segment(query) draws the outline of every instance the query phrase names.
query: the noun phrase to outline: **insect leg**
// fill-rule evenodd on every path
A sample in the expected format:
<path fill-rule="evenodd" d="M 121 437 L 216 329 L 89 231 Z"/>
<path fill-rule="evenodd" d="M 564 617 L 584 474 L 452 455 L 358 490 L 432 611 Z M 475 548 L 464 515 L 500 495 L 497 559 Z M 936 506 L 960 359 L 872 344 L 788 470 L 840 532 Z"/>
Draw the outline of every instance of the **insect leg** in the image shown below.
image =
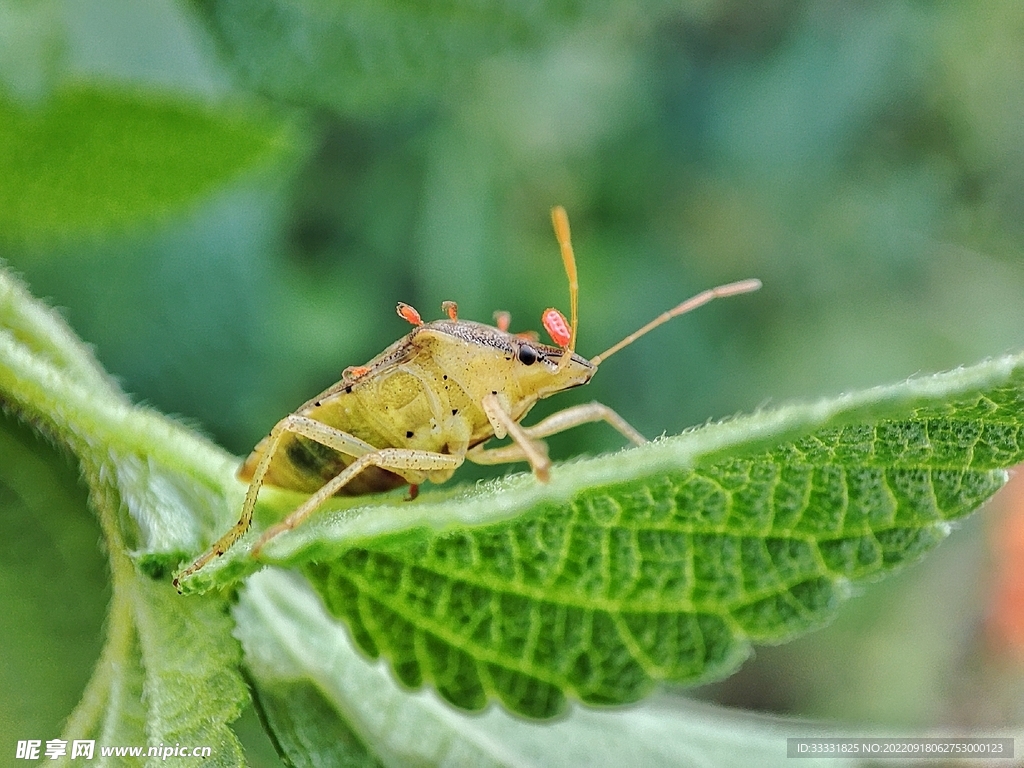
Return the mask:
<path fill-rule="evenodd" d="M 530 462 L 530 459 L 517 442 L 500 447 L 485 449 L 481 444 L 467 451 L 466 458 L 473 463 L 487 465 L 521 462 Z M 546 454 L 546 445 L 542 442 L 535 442 L 536 449 Z"/>
<path fill-rule="evenodd" d="M 253 548 L 252 555 L 255 557 L 267 542 L 281 533 L 295 528 L 363 470 L 371 466 L 375 466 L 401 474 L 403 470 L 417 472 L 429 472 L 445 470 L 453 470 L 463 463 L 463 458 L 458 455 L 450 455 L 421 450 L 390 448 L 386 448 L 362 455 L 324 485 L 286 518 L 265 531 Z"/>
<path fill-rule="evenodd" d="M 642 435 L 612 409 L 600 402 L 592 402 L 567 408 L 550 415 L 536 424 L 523 429 L 527 436 L 534 439 L 549 436 L 588 423 L 604 421 L 637 446 L 648 442 Z"/>
<path fill-rule="evenodd" d="M 314 420 L 295 414 L 290 414 L 275 425 L 266 439 L 262 454 L 253 472 L 238 521 L 200 557 L 173 579 L 176 588 L 180 580 L 196 572 L 214 558 L 223 555 L 249 528 L 259 491 L 283 436 L 287 432 L 297 433 L 333 448 L 344 454 L 358 457 L 377 450 L 372 446 L 352 436 Z"/>
<path fill-rule="evenodd" d="M 505 411 L 496 395 L 492 393 L 484 396 L 481 402 L 484 412 L 494 429 L 496 436 L 503 437 L 505 433 L 510 436 L 519 452 L 511 451 L 512 445 L 505 449 L 491 449 L 495 451 L 505 451 L 516 458 L 498 458 L 494 461 L 487 461 L 494 456 L 490 451 L 480 451 L 470 459 L 476 463 L 502 463 L 506 461 L 526 460 L 537 478 L 542 482 L 547 482 L 549 475 L 550 461 L 547 456 L 546 446 L 531 439 L 520 425 Z"/>
<path fill-rule="evenodd" d="M 633 443 L 641 445 L 647 442 L 645 438 L 615 412 L 601 403 L 594 402 L 571 407 L 553 414 L 532 426 L 523 428 L 516 425 L 524 436 L 526 444 L 537 450 L 543 449 L 546 445 L 538 439 L 588 423 L 605 421 Z M 533 465 L 533 461 L 522 447 L 522 443 L 517 441 L 511 445 L 488 449 L 478 446 L 467 452 L 466 458 L 474 463 L 483 464 L 494 464 L 527 461 Z"/>

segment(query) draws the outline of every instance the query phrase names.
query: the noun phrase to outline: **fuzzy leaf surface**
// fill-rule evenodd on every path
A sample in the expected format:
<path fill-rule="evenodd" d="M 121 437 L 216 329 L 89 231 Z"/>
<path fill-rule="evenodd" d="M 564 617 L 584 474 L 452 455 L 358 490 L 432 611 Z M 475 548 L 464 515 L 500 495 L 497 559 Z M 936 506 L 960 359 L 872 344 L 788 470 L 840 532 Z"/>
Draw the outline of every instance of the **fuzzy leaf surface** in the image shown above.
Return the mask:
<path fill-rule="evenodd" d="M 838 736 L 835 724 L 823 725 L 752 715 L 670 697 L 657 698 L 633 707 L 605 710 L 573 706 L 562 719 L 542 723 L 511 715 L 498 706 L 468 718 L 427 689 L 411 693 L 398 684 L 384 663 L 366 663 L 342 623 L 328 615 L 320 599 L 299 575 L 269 568 L 247 581 L 234 612 L 248 670 L 264 708 L 268 696 L 288 704 L 288 718 L 270 722 L 278 740 L 290 745 L 301 741 L 307 748 L 295 765 L 365 765 L 370 761 L 351 748 L 353 736 L 372 746 L 379 763 L 388 766 L 429 765 L 519 766 L 553 765 L 736 766 L 785 766 L 785 739 L 788 734 Z M 811 757 L 805 765 L 835 768 L 854 764 L 853 760 Z M 323 736 L 336 734 L 339 739 L 325 746 Z"/>

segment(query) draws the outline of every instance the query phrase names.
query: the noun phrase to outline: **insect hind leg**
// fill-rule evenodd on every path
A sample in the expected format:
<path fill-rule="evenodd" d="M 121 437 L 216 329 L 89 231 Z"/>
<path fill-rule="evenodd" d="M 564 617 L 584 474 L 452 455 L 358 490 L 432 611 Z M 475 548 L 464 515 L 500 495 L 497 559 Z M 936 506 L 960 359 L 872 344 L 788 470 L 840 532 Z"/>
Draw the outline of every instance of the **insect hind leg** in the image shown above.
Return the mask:
<path fill-rule="evenodd" d="M 216 557 L 220 557 L 237 542 L 250 526 L 258 494 L 275 455 L 285 434 L 292 433 L 301 435 L 350 456 L 359 457 L 378 450 L 371 445 L 353 436 L 310 418 L 296 414 L 290 414 L 275 425 L 263 444 L 263 450 L 252 474 L 238 521 L 204 553 L 172 580 L 177 589 L 181 580 L 196 572 Z"/>
<path fill-rule="evenodd" d="M 362 455 L 324 485 L 286 518 L 265 531 L 252 549 L 252 554 L 255 558 L 267 542 L 281 533 L 294 529 L 357 475 L 369 467 L 376 466 L 404 476 L 405 472 L 421 473 L 446 472 L 453 471 L 463 463 L 463 457 L 420 450 L 393 448 L 386 448 Z"/>

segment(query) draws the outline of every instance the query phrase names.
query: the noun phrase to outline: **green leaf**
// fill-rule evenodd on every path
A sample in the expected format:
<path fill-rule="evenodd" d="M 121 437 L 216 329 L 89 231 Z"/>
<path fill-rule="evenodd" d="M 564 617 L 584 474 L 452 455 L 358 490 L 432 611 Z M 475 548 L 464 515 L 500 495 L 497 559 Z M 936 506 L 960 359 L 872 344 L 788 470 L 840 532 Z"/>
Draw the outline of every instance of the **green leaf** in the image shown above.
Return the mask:
<path fill-rule="evenodd" d="M 168 584 L 138 579 L 134 612 L 146 675 L 144 691 L 148 744 L 210 745 L 213 753 L 204 764 L 227 766 L 244 764 L 241 747 L 228 724 L 236 719 L 248 698 L 246 688 L 237 670 L 240 657 L 238 644 L 231 638 L 232 624 L 227 614 L 227 600 L 213 595 L 195 605 L 186 605 Z"/>
<path fill-rule="evenodd" d="M 228 602 L 224 595 L 208 594 L 193 604 L 184 604 L 169 584 L 155 582 L 138 571 L 128 558 L 113 513 L 121 504 L 114 473 L 100 471 L 87 459 L 83 462 L 93 503 L 99 513 L 111 560 L 113 591 L 106 644 L 80 704 L 70 718 L 62 736 L 64 740 L 94 739 L 102 746 L 210 746 L 209 764 L 224 767 L 245 765 L 241 746 L 230 727 L 249 697 L 237 667 L 241 649 L 231 636 L 232 624 L 227 614 Z M 158 765 L 164 760 L 149 758 L 145 765 Z M 100 756 L 101 765 L 110 762 Z"/>
<path fill-rule="evenodd" d="M 124 623 L 113 633 L 87 693 L 94 694 L 85 696 L 63 735 L 69 742 L 75 739 L 94 738 L 102 745 L 123 746 L 146 744 L 146 712 L 143 702 L 145 687 L 145 672 L 136 634 L 127 631 L 130 620 L 129 615 L 111 611 L 111 616 L 115 621 L 119 619 Z"/>
<path fill-rule="evenodd" d="M 310 682 L 284 681 L 262 677 L 256 686 L 257 695 L 256 700 L 263 718 L 274 737 L 278 751 L 288 764 L 297 767 L 329 765 L 341 768 L 367 768 L 381 765 L 361 742 L 318 687 Z"/>
<path fill-rule="evenodd" d="M 62 89 L 40 106 L 23 106 L 0 96 L 0 207 L 0 231 L 4 240 L 20 242 L 50 241 L 95 234 L 107 228 L 154 220 L 178 209 L 243 172 L 267 163 L 287 145 L 282 126 L 235 109 L 211 107 L 174 98 L 88 87 Z"/>
<path fill-rule="evenodd" d="M 110 562 L 113 589 L 106 643 L 82 699 L 70 717 L 62 739 L 94 739 L 103 746 L 152 746 L 180 744 L 212 747 L 212 765 L 233 766 L 244 764 L 241 746 L 228 724 L 237 718 L 248 694 L 238 670 L 240 648 L 232 636 L 226 595 L 211 594 L 196 601 L 182 601 L 167 581 L 157 582 L 142 573 L 129 558 L 125 538 L 150 546 L 178 537 L 198 536 L 196 529 L 219 484 L 211 474 L 225 458 L 180 427 L 148 411 L 130 406 L 56 315 L 33 301 L 21 286 L 0 271 L 0 392 L 5 406 L 77 454 L 103 531 Z M 185 522 L 173 525 L 174 513 L 184 516 Z M 165 454 L 151 451 L 157 444 L 169 449 Z"/>
<path fill-rule="evenodd" d="M 100 534 L 96 522 L 85 514 L 85 490 L 78 481 L 78 468 L 25 427 L 0 416 L 0 594 L 4 595 L 0 623 L 0 690 L 19 692 L 16 696 L 0 696 L 0 743 L 14 743 L 28 733 L 44 731 L 55 736 L 79 697 L 102 645 L 103 615 L 110 596 L 105 561 L 95 546 Z"/>
<path fill-rule="evenodd" d="M 227 599 L 221 595 L 208 595 L 191 604 L 184 604 L 168 583 L 156 583 L 136 570 L 127 557 L 112 514 L 118 503 L 118 489 L 85 461 L 93 503 L 99 512 L 110 552 L 113 588 L 106 644 L 80 704 L 72 714 L 62 737 L 67 741 L 92 739 L 102 746 L 123 747 L 210 746 L 209 764 L 226 767 L 245 765 L 241 746 L 228 724 L 238 717 L 247 697 L 247 690 L 237 668 L 241 649 L 231 636 L 232 624 L 227 614 Z M 121 762 L 96 755 L 101 765 Z M 150 758 L 145 765 L 159 765 L 163 760 Z"/>
<path fill-rule="evenodd" d="M 473 82 L 477 65 L 488 57 L 507 51 L 526 55 L 541 48 L 543 43 L 564 34 L 583 19 L 596 25 L 616 16 L 616 4 L 590 3 L 585 15 L 582 2 L 556 0 L 537 3 L 500 2 L 485 6 L 462 0 L 428 4 L 408 3 L 397 4 L 372 0 L 344 3 L 327 3 L 316 0 L 239 2 L 235 0 L 208 0 L 202 4 L 210 24 L 239 73 L 257 89 L 287 101 L 328 106 L 350 114 L 363 116 L 400 105 L 429 104 L 425 97 L 455 94 Z"/>
<path fill-rule="evenodd" d="M 2 4 L 0 8 L 0 90 L 17 100 L 26 101 L 39 100 L 52 87 L 53 81 L 60 70 L 65 37 L 61 6 L 51 0 L 24 0 Z"/>
<path fill-rule="evenodd" d="M 832 400 L 739 418 L 607 457 L 556 467 L 547 486 L 522 475 L 483 487 L 426 497 L 422 503 L 390 502 L 327 514 L 267 546 L 268 560 L 301 567 L 334 613 L 344 618 L 364 652 L 387 659 L 401 682 L 414 688 L 428 683 L 460 708 L 481 709 L 491 698 L 522 714 L 545 718 L 563 710 L 567 697 L 602 704 L 636 701 L 661 681 L 691 684 L 724 676 L 745 659 L 753 642 L 779 642 L 828 622 L 855 582 L 875 578 L 921 555 L 948 535 L 951 523 L 972 511 L 1005 482 L 1005 468 L 1024 459 L 1018 437 L 1024 415 L 1024 360 L 1017 356 Z M 254 566 L 241 549 L 195 576 L 191 589 L 230 581 Z"/>
<path fill-rule="evenodd" d="M 88 347 L 75 336 L 57 313 L 33 299 L 23 287 L 5 271 L 0 270 L 0 328 L 14 345 L 11 349 L 20 351 L 20 357 L 39 360 L 66 374 L 81 385 L 91 387 L 108 398 L 124 399 L 116 386 L 98 364 Z"/>
<path fill-rule="evenodd" d="M 33 300 L 22 285 L 0 270 L 0 390 L 5 404 L 36 427 L 73 451 L 82 461 L 98 460 L 129 516 L 120 520 L 120 507 L 115 505 L 110 517 L 118 519 L 118 536 L 140 554 L 140 564 L 153 572 L 174 561 L 173 555 L 198 548 L 204 533 L 208 536 L 234 504 L 238 486 L 232 479 L 235 460 L 190 430 L 161 415 L 131 404 L 97 365 L 87 347 L 77 340 L 56 313 Z"/>
<path fill-rule="evenodd" d="M 836 727 L 745 714 L 666 697 L 628 708 L 597 710 L 573 706 L 564 718 L 542 724 L 517 717 L 495 707 L 472 717 L 465 717 L 427 690 L 412 694 L 400 686 L 383 663 L 368 664 L 354 646 L 345 627 L 330 617 L 309 585 L 296 575 L 268 568 L 247 581 L 234 613 L 249 672 L 258 690 L 289 696 L 289 713 L 294 720 L 318 720 L 325 732 L 350 730 L 371 746 L 385 765 L 444 765 L 505 766 L 539 765 L 750 766 L 781 766 L 788 764 L 784 745 L 786 736 L 837 736 Z M 310 760 L 321 758 L 320 765 L 347 764 L 336 758 L 337 745 L 330 745 L 323 751 L 313 751 Z M 275 723 L 277 738 L 295 738 L 290 723 Z M 838 759 L 810 760 L 805 764 L 838 767 L 853 763 Z"/>

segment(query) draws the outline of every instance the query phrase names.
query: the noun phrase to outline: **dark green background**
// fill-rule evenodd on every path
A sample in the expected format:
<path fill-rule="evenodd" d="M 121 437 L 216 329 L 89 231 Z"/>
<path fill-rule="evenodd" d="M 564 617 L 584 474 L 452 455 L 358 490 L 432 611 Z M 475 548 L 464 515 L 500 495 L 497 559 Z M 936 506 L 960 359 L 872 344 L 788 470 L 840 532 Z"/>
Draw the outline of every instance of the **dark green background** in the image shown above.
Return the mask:
<path fill-rule="evenodd" d="M 496 308 L 512 311 L 514 329 L 538 328 L 542 309 L 569 302 L 547 211 L 561 202 L 572 219 L 581 282 L 579 350 L 592 355 L 691 293 L 717 283 L 756 275 L 766 283 L 760 294 L 725 301 L 671 324 L 609 361 L 592 384 L 542 407 L 601 399 L 650 437 L 765 405 L 854 389 L 964 364 L 1022 346 L 1024 297 L 1024 10 L 1015 2 L 569 2 L 488 4 L 284 3 L 6 0 L 0 7 L 0 257 L 63 314 L 135 399 L 181 417 L 241 456 L 285 413 L 408 330 L 392 309 L 402 299 L 432 318 L 452 298 L 464 317 L 488 321 Z M 1019 669 L 985 645 L 982 628 L 991 572 L 981 520 L 971 523 L 929 561 L 855 601 L 834 627 L 759 657 L 708 696 L 787 712 L 904 725 L 1018 722 L 1012 691 Z M 0 439 L 0 505 L 3 689 L 27 692 L 0 702 L 0 740 L 56 737 L 97 655 L 105 592 L 98 530 L 82 508 L 73 465 L 9 420 Z M 552 440 L 556 459 L 614 449 L 622 440 L 596 425 Z"/>

